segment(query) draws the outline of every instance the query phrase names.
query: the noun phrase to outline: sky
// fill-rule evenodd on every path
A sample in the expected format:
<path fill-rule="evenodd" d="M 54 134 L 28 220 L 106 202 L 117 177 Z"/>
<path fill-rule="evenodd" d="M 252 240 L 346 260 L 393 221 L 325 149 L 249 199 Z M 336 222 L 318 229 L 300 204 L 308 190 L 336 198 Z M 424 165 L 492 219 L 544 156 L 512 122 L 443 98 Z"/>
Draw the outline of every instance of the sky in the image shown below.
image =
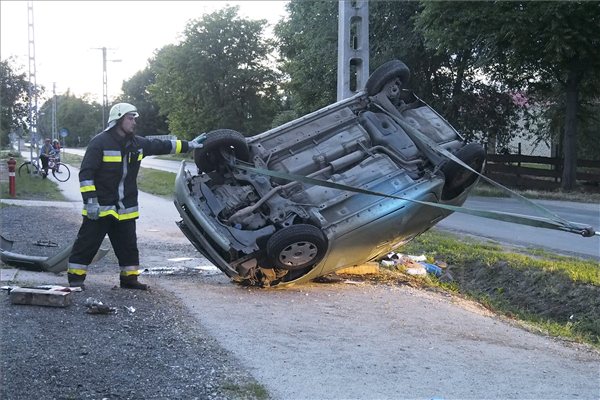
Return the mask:
<path fill-rule="evenodd" d="M 213 12 L 228 5 L 240 7 L 239 16 L 250 19 L 265 19 L 269 22 L 265 32 L 270 33 L 274 25 L 287 14 L 285 9 L 286 1 L 281 0 L 259 1 L 213 1 L 33 1 L 33 29 L 35 45 L 35 75 L 37 84 L 45 86 L 45 96 L 37 101 L 39 105 L 52 96 L 54 84 L 57 96 L 68 92 L 80 97 L 88 94 L 91 100 L 102 103 L 103 85 L 103 68 L 102 47 L 107 47 L 107 85 L 109 102 L 121 93 L 122 82 L 147 66 L 148 59 L 152 57 L 155 51 L 166 45 L 178 43 L 188 21 L 200 18 L 204 14 Z M 0 57 L 3 61 L 15 57 L 11 65 L 18 67 L 16 71 L 29 73 L 29 51 L 28 1 L 0 0 Z"/>

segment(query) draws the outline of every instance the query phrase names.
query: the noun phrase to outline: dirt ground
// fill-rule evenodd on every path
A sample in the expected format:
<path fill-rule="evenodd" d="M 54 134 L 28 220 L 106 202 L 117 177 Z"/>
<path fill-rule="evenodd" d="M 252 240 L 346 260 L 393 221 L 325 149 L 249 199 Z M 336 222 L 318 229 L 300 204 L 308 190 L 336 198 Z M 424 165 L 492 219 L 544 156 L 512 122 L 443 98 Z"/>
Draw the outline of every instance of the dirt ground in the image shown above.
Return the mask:
<path fill-rule="evenodd" d="M 173 313 L 189 315 L 183 321 L 206 334 L 206 340 L 223 350 L 218 359 L 225 359 L 237 376 L 262 385 L 273 399 L 524 399 L 596 399 L 600 397 L 600 353 L 588 347 L 560 341 L 530 332 L 492 314 L 475 304 L 447 295 L 395 284 L 377 284 L 349 278 L 327 283 L 316 283 L 282 289 L 261 289 L 236 286 L 202 259 L 181 233 L 164 234 L 160 225 L 146 225 L 142 216 L 138 226 L 142 263 L 148 270 L 143 278 L 154 287 L 157 299 L 182 306 L 169 308 Z M 185 354 L 186 366 L 192 375 L 210 361 L 211 352 L 199 353 L 196 358 L 184 351 L 185 346 L 174 349 Z M 96 269 L 98 274 L 117 274 L 113 256 L 111 252 Z M 54 217 L 70 220 L 73 209 L 51 209 Z M 124 390 L 111 398 L 142 398 Z M 62 227 L 65 239 L 77 228 L 78 215 L 72 228 Z M 147 339 L 138 351 L 146 352 L 155 340 Z M 92 374 L 98 366 L 87 363 L 79 366 Z M 100 295 L 111 286 L 99 284 L 94 294 Z M 189 326 L 176 325 L 168 327 L 176 332 L 184 332 Z M 145 398 L 161 398 L 148 390 Z M 105 393 L 92 387 L 85 393 Z M 148 335 L 156 335 L 157 329 L 148 328 Z M 173 385 L 182 386 L 182 380 L 173 380 Z M 175 387 L 161 393 L 177 393 Z M 214 398 L 228 395 L 215 391 Z M 144 385 L 153 385 L 153 379 L 147 379 Z M 168 380 L 161 380 L 160 385 L 168 385 Z M 238 392 L 229 398 L 241 398 Z M 89 385 L 98 385 L 98 381 L 90 381 Z"/>

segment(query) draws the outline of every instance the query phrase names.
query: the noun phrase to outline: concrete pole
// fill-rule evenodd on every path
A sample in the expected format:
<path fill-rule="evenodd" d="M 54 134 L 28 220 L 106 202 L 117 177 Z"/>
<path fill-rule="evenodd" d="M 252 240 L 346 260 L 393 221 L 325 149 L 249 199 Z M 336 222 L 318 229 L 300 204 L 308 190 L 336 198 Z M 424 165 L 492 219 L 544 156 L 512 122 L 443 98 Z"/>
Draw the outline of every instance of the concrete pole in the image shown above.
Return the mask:
<path fill-rule="evenodd" d="M 36 74 L 35 46 L 33 1 L 28 1 L 28 33 L 29 47 L 28 51 L 29 59 L 29 119 L 30 145 L 30 160 L 34 162 L 33 149 L 36 143 L 37 137 L 38 102 Z"/>
<path fill-rule="evenodd" d="M 103 89 L 102 112 L 102 127 L 104 128 L 106 123 L 105 112 L 105 110 L 108 105 L 107 81 L 107 62 L 106 47 L 102 47 L 103 61 Z"/>
<path fill-rule="evenodd" d="M 339 101 L 352 96 L 362 90 L 369 76 L 369 31 L 368 8 L 368 0 L 338 0 L 338 63 L 337 86 L 337 100 Z"/>
<path fill-rule="evenodd" d="M 52 112 L 52 120 L 51 118 L 52 126 L 52 131 L 51 135 L 53 140 L 58 139 L 57 128 L 57 107 L 56 88 L 56 84 L 54 81 L 53 86 L 53 91 Z"/>

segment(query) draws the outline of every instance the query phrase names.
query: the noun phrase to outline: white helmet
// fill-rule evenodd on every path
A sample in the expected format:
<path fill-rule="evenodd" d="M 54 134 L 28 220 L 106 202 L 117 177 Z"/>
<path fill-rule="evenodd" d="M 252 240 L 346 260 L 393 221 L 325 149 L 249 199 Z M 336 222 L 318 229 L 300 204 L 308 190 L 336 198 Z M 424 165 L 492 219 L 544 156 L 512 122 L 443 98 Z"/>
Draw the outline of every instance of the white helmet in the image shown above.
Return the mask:
<path fill-rule="evenodd" d="M 111 107 L 109 114 L 108 121 L 107 120 L 108 125 L 105 131 L 115 126 L 117 121 L 124 116 L 129 113 L 133 113 L 136 118 L 139 114 L 136 107 L 131 104 L 127 103 L 117 103 Z"/>

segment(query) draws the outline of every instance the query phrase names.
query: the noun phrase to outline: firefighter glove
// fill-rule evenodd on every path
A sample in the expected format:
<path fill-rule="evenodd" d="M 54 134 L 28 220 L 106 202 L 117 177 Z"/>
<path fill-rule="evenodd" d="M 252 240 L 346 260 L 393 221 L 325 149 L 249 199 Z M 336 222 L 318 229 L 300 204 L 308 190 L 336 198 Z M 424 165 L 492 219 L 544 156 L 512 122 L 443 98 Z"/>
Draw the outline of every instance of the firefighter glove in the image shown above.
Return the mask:
<path fill-rule="evenodd" d="M 188 147 L 190 151 L 198 148 L 202 148 L 203 146 L 202 142 L 206 139 L 206 134 L 204 133 L 197 136 L 197 137 L 190 141 L 188 141 Z"/>
<path fill-rule="evenodd" d="M 90 198 L 92 199 L 88 199 L 88 201 L 84 208 L 86 211 L 87 218 L 91 219 L 92 220 L 97 220 L 99 217 L 100 208 L 98 202 L 97 198 Z"/>

